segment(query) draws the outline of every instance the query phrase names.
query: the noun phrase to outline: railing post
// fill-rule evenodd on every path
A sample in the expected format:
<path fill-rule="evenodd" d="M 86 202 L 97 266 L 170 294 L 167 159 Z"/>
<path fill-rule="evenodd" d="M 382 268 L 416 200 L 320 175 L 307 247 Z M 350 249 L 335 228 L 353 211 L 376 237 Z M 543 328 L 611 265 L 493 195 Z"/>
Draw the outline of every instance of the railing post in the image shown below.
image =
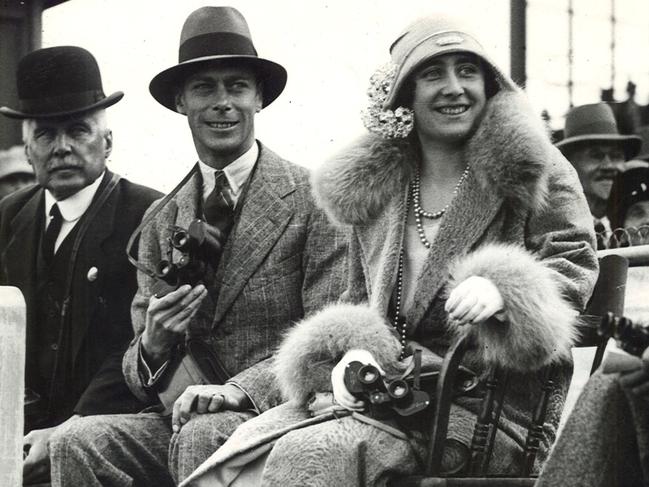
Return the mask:
<path fill-rule="evenodd" d="M 0 485 L 10 487 L 18 487 L 22 486 L 23 416 L 24 388 L 25 340 L 26 317 L 25 302 L 19 288 L 0 286 L 0 443 Z"/>

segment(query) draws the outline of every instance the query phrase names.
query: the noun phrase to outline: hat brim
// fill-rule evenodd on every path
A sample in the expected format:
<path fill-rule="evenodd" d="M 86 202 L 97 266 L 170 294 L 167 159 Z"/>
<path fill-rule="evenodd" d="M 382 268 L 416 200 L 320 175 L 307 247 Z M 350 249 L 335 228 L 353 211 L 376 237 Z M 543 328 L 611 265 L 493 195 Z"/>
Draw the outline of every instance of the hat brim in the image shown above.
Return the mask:
<path fill-rule="evenodd" d="M 567 148 L 583 142 L 595 141 L 599 141 L 615 143 L 622 145 L 625 151 L 626 160 L 632 159 L 638 155 L 640 151 L 642 141 L 640 137 L 635 135 L 609 134 L 588 134 L 584 135 L 569 137 L 558 142 L 554 145 L 563 152 Z"/>
<path fill-rule="evenodd" d="M 10 118 L 17 119 L 36 119 L 53 118 L 66 117 L 102 108 L 107 108 L 119 102 L 123 97 L 125 93 L 118 91 L 92 104 L 70 110 L 66 110 L 53 112 L 45 112 L 29 113 L 16 110 L 4 106 L 0 108 L 0 114 L 4 115 Z"/>
<path fill-rule="evenodd" d="M 253 69 L 263 85 L 263 91 L 262 108 L 267 107 L 282 93 L 286 85 L 287 73 L 284 67 L 272 61 L 254 56 L 236 55 L 219 55 L 193 59 L 179 64 L 165 70 L 154 77 L 150 83 L 149 90 L 154 99 L 167 108 L 176 112 L 176 94 L 188 76 L 204 65 L 216 63 L 220 61 L 236 61 Z"/>

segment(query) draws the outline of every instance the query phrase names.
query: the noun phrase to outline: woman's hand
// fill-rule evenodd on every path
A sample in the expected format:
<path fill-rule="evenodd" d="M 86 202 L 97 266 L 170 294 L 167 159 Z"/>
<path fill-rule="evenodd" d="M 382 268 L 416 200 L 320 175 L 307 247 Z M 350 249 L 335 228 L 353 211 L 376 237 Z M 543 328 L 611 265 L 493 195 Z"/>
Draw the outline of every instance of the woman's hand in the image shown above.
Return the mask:
<path fill-rule="evenodd" d="M 365 403 L 357 398 L 347 390 L 344 381 L 345 370 L 348 364 L 354 361 L 360 362 L 366 365 L 373 365 L 383 374 L 385 373 L 378 364 L 370 352 L 363 350 L 349 350 L 333 369 L 331 376 L 333 394 L 337 403 L 347 409 L 358 411 L 362 411 L 365 407 Z"/>
<path fill-rule="evenodd" d="M 478 324 L 483 322 L 497 313 L 503 311 L 504 305 L 503 298 L 496 286 L 488 279 L 477 276 L 471 276 L 459 284 L 451 293 L 445 305 L 445 309 L 451 319 L 455 321 L 458 325 L 473 324 Z"/>

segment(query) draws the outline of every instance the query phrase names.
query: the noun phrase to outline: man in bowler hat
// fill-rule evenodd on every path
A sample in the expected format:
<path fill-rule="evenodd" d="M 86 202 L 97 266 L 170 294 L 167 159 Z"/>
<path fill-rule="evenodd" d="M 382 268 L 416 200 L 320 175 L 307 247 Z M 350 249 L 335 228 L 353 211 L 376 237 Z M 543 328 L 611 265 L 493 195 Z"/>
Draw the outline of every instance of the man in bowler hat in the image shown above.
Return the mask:
<path fill-rule="evenodd" d="M 17 71 L 17 83 L 20 105 L 17 109 L 1 106 L 0 113 L 8 117 L 22 120 L 26 158 L 34 171 L 37 183 L 7 196 L 0 203 L 0 284 L 18 287 L 24 295 L 27 308 L 25 395 L 25 443 L 24 480 L 26 484 L 49 478 L 48 440 L 61 423 L 73 421 L 77 416 L 138 411 L 143 405 L 127 388 L 121 369 L 121 357 L 133 336 L 129 306 L 137 287 L 135 270 L 128 261 L 124 250 L 129 237 L 148 207 L 161 193 L 130 182 L 106 169 L 106 159 L 110 155 L 113 141 L 105 109 L 121 100 L 123 93 L 104 94 L 98 65 L 91 53 L 79 47 L 63 46 L 33 51 L 20 60 Z"/>
<path fill-rule="evenodd" d="M 571 109 L 566 118 L 563 140 L 555 144 L 575 168 L 583 188 L 597 231 L 611 230 L 606 214 L 607 203 L 615 176 L 624 169 L 625 163 L 639 153 L 641 140 L 637 135 L 620 135 L 611 107 L 604 103 L 582 105 Z"/>
<path fill-rule="evenodd" d="M 156 75 L 150 84 L 151 95 L 163 106 L 187 117 L 199 162 L 168 203 L 149 212 L 140 242 L 139 265 L 152 270 L 168 251 L 169 227 L 186 228 L 198 219 L 206 221 L 217 248 L 211 255 L 212 272 L 200 284 L 162 290 L 153 273 L 139 273 L 139 287 L 132 310 L 136 337 L 124 356 L 123 367 L 127 383 L 136 396 L 154 407 L 169 390 L 191 341 L 199 337 L 221 363 L 225 377 L 220 384 L 191 385 L 173 402 L 171 417 L 149 412 L 136 415 L 83 418 L 52 441 L 53 485 L 173 485 L 186 477 L 203 461 L 244 421 L 278 404 L 280 399 L 270 367 L 270 358 L 284 331 L 305 315 L 338 298 L 344 287 L 345 237 L 333 229 L 311 198 L 308 171 L 284 160 L 254 138 L 255 115 L 275 100 L 285 87 L 287 73 L 281 65 L 257 56 L 244 16 L 232 7 L 204 7 L 190 14 L 182 29 L 178 64 Z"/>

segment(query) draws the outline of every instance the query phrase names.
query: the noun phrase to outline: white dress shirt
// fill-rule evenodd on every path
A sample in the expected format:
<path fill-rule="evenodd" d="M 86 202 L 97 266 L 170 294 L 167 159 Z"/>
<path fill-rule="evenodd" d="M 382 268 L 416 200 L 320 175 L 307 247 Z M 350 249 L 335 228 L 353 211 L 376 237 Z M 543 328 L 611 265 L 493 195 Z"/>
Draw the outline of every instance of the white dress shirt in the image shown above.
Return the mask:
<path fill-rule="evenodd" d="M 241 195 L 242 190 L 252 171 L 258 157 L 259 151 L 258 144 L 255 142 L 248 151 L 243 154 L 238 158 L 223 168 L 229 187 L 224 189 L 229 195 L 236 206 Z M 215 173 L 216 169 L 199 160 L 199 166 L 203 179 L 203 185 L 202 189 L 203 197 L 204 202 L 214 189 L 215 183 Z"/>
<path fill-rule="evenodd" d="M 57 237 L 54 248 L 54 254 L 56 252 L 65 238 L 72 230 L 76 224 L 86 211 L 90 205 L 105 175 L 105 171 L 92 183 L 71 196 L 58 202 L 48 189 L 45 190 L 45 229 L 49 226 L 51 219 L 50 210 L 55 203 L 57 203 L 62 216 L 62 222 L 61 229 Z"/>

